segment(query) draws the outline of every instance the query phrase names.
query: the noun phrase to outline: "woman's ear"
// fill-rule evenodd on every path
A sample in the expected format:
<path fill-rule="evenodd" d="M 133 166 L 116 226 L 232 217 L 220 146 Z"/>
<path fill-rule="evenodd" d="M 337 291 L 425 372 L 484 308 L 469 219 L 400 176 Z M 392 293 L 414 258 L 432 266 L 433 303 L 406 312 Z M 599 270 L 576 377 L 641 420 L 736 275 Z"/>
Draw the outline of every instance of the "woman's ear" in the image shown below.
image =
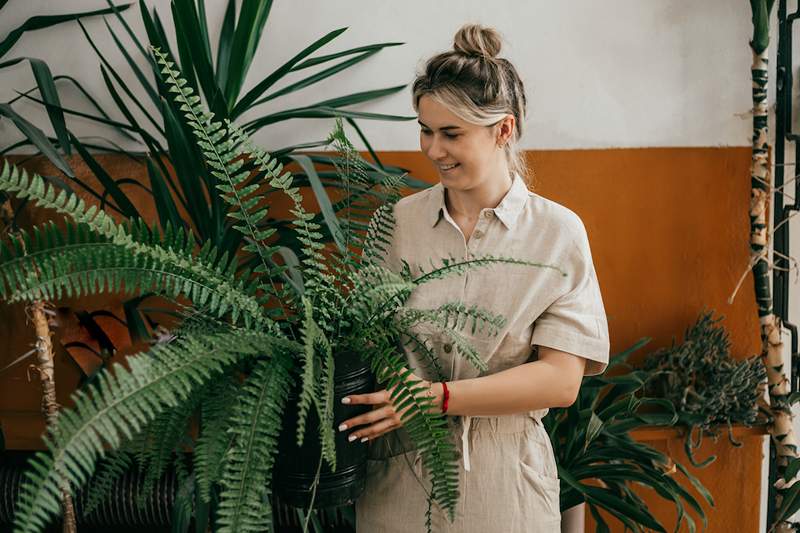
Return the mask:
<path fill-rule="evenodd" d="M 503 148 L 513 135 L 515 126 L 515 117 L 510 114 L 497 123 L 496 143 L 498 147 Z"/>

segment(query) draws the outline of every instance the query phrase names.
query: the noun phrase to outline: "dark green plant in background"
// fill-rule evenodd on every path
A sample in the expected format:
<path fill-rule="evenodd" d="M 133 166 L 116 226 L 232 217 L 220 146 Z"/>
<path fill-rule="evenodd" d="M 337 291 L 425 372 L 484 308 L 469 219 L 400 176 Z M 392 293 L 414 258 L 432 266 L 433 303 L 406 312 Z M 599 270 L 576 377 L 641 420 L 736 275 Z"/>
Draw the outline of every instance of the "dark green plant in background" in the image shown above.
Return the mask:
<path fill-rule="evenodd" d="M 636 428 L 649 425 L 669 426 L 677 422 L 678 417 L 671 403 L 664 399 L 648 397 L 642 394 L 650 373 L 632 368 L 626 361 L 630 355 L 651 340 L 646 337 L 627 350 L 612 357 L 608 371 L 626 369 L 621 375 L 585 376 L 575 403 L 568 408 L 551 409 L 543 421 L 552 442 L 561 481 L 561 509 L 566 510 L 585 501 L 598 526 L 597 531 L 610 531 L 598 510 L 605 510 L 631 530 L 637 532 L 665 530 L 652 514 L 643 500 L 631 490 L 632 483 L 647 487 L 675 506 L 677 513 L 676 533 L 685 520 L 689 531 L 694 532 L 697 526 L 687 511 L 687 506 L 695 511 L 707 526 L 705 513 L 696 498 L 680 485 L 674 475 L 676 469 L 682 473 L 708 504 L 713 505 L 713 497 L 686 468 L 652 447 L 634 440 L 629 433 Z"/>
<path fill-rule="evenodd" d="M 97 55 L 101 77 L 116 109 L 107 111 L 91 100 L 95 111 L 67 109 L 53 102 L 47 103 L 47 109 L 84 119 L 119 133 L 141 145 L 145 154 L 127 152 L 109 142 L 104 145 L 87 143 L 69 132 L 69 142 L 103 188 L 96 192 L 78 176 L 64 182 L 69 191 L 75 186 L 97 197 L 108 209 L 130 220 L 140 217 L 129 192 L 152 197 L 162 230 L 169 225 L 192 233 L 200 241 L 209 241 L 228 254 L 240 248 L 244 238 L 225 217 L 226 204 L 217 186 L 218 179 L 207 165 L 167 87 L 157 75 L 158 69 L 147 49 L 158 46 L 185 73 L 188 85 L 200 96 L 219 120 L 238 121 L 244 114 L 254 117 L 241 126 L 247 135 L 268 130 L 270 126 L 293 119 L 343 118 L 369 150 L 373 161 L 367 162 L 366 175 L 376 185 L 370 193 L 381 200 L 379 183 L 383 176 L 404 174 L 404 169 L 382 164 L 356 122 L 360 119 L 402 121 L 414 118 L 348 109 L 403 90 L 404 84 L 335 97 L 269 113 L 259 113 L 259 107 L 319 83 L 329 83 L 331 78 L 378 54 L 382 49 L 403 44 L 396 42 L 370 44 L 327 54 L 319 52 L 347 29 L 332 30 L 288 57 L 280 66 L 245 91 L 249 71 L 266 28 L 272 5 L 270 0 L 242 0 L 237 13 L 235 0 L 228 0 L 216 50 L 212 51 L 204 0 L 173 0 L 170 4 L 173 28 L 168 33 L 156 8 L 149 9 L 143 1 L 137 4 L 147 37 L 137 36 L 112 0 L 107 0 L 118 26 L 105 22 L 106 29 L 129 71 L 126 77 L 110 60 L 107 51 L 98 46 L 89 30 L 81 24 L 81 29 Z M 300 150 L 322 149 L 327 141 L 314 139 L 293 146 L 270 146 L 270 153 L 280 164 L 297 163 L 302 170 L 295 174 L 297 186 L 310 186 L 321 209 L 314 217 L 325 240 L 333 240 L 331 221 L 348 204 L 347 192 L 335 169 L 336 156 L 301 154 Z M 157 321 L 153 311 L 164 310 L 153 304 L 145 310 L 145 302 L 151 295 L 143 294 L 124 302 L 125 321 L 133 341 L 149 339 Z M 111 176 L 89 149 L 126 155 L 145 165 L 149 184 L 127 176 Z M 301 247 L 286 221 L 271 219 L 265 222 L 276 230 L 275 242 L 288 256 Z M 240 268 L 255 268 L 262 261 L 253 254 L 242 261 Z M 33 90 L 21 92 L 20 97 L 46 104 L 45 100 L 32 95 Z M 425 183 L 407 177 L 406 185 L 413 188 L 425 188 Z M 341 198 L 332 203 L 325 189 L 341 192 Z M 174 52 L 167 35 L 175 35 L 177 45 Z M 89 97 L 79 82 L 73 79 L 74 85 Z M 124 81 L 130 77 L 136 80 L 134 86 Z M 266 190 L 266 198 L 280 191 Z M 28 144 L 27 139 L 8 149 Z M 356 219 L 352 223 L 363 225 L 365 221 Z M 286 46 L 269 53 L 282 53 Z"/>
<path fill-rule="evenodd" d="M 687 455 L 694 466 L 701 467 L 710 464 L 716 457 L 712 456 L 700 462 L 695 461 L 694 451 L 701 446 L 703 434 L 707 433 L 717 439 L 719 425 L 727 425 L 729 441 L 735 446 L 742 446 L 733 437 L 732 424 L 754 425 L 765 421 L 765 416 L 761 415 L 758 403 L 762 397 L 766 386 L 766 374 L 763 364 L 757 356 L 737 361 L 731 357 L 729 334 L 723 327 L 717 325 L 724 317 L 713 319 L 713 311 L 706 311 L 701 314 L 695 323 L 686 330 L 683 343 L 677 344 L 673 338 L 672 346 L 660 349 L 646 357 L 642 368 L 652 375 L 644 390 L 648 396 L 666 399 L 672 404 L 679 417 L 678 423 L 689 427 L 684 444 Z M 695 441 L 694 434 L 696 430 L 698 435 Z"/>

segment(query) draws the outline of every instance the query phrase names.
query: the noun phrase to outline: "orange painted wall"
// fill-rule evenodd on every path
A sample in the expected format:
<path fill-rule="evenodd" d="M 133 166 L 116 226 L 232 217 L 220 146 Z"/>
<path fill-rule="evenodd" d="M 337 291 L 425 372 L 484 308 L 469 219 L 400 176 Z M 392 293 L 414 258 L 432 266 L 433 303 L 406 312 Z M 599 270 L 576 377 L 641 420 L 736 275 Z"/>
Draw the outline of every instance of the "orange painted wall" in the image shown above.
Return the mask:
<path fill-rule="evenodd" d="M 679 339 L 705 306 L 725 315 L 724 326 L 730 331 L 733 355 L 739 359 L 759 352 L 759 331 L 751 277 L 748 273 L 732 305 L 726 303 L 748 266 L 749 148 L 651 148 L 643 149 L 536 151 L 527 154 L 535 171 L 534 190 L 574 210 L 585 222 L 609 321 L 613 353 L 621 351 L 643 336 L 653 337 L 647 351 L 670 344 L 673 338 Z M 699 452 L 720 455 L 715 465 L 696 473 L 717 498 L 716 508 L 709 513 L 711 532 L 756 531 L 758 522 L 762 437 L 750 436 L 741 449 L 722 443 Z M 24 364 L 0 374 L 0 419 L 10 448 L 38 448 L 37 434 L 41 429 L 38 383 L 28 383 Z M 27 350 L 32 340 L 20 306 L 0 310 L 0 368 Z M 435 172 L 418 152 L 382 152 L 383 161 L 410 169 L 413 175 L 434 182 Z M 60 399 L 65 401 L 81 375 L 69 358 L 61 352 L 56 360 Z M 142 170 L 124 159 L 104 157 L 100 160 L 111 168 L 113 176 L 143 177 Z M 683 461 L 680 439 L 655 442 L 658 447 L 676 452 L 675 460 Z M 64 323 L 59 333 L 87 337 L 74 324 Z M 113 297 L 93 302 L 96 308 L 109 307 L 122 300 Z M 668 508 L 655 512 L 669 524 Z M 648 499 L 657 508 L 657 497 Z M 75 301 L 62 304 L 77 308 Z M 123 331 L 108 320 L 108 326 Z"/>

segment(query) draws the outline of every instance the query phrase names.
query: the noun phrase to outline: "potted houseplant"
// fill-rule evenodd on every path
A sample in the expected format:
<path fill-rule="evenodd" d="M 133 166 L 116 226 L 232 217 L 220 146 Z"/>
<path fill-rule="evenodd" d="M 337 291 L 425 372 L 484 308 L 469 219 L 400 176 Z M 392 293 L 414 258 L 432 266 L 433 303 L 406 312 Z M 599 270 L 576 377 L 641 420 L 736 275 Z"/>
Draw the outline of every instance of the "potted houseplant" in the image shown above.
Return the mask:
<path fill-rule="evenodd" d="M 452 514 L 458 497 L 456 455 L 442 416 L 437 415 L 419 380 L 413 379 L 396 347 L 409 326 L 421 319 L 441 327 L 471 363 L 482 369 L 485 364 L 457 332 L 466 326 L 496 332 L 504 318 L 458 303 L 406 313 L 401 304 L 414 288 L 430 281 L 499 262 L 540 267 L 558 268 L 509 258 L 485 257 L 464 261 L 444 260 L 442 265 L 413 278 L 407 269 L 397 274 L 380 266 L 381 248 L 393 229 L 392 202 L 397 200 L 404 177 L 387 174 L 380 185 L 392 201 L 379 207 L 365 235 L 355 213 L 363 218 L 374 183 L 358 167 L 359 158 L 338 127 L 330 139 L 342 151 L 343 176 L 352 192 L 347 225 L 328 219 L 336 249 L 326 250 L 315 217 L 304 209 L 302 195 L 280 163 L 253 145 L 244 131 L 230 122 L 218 122 L 163 52 L 153 53 L 222 194 L 235 229 L 246 237 L 241 248 L 259 259 L 253 269 L 238 270 L 236 252 L 220 251 L 209 240 L 200 245 L 192 234 L 168 224 L 163 233 L 140 220 L 119 224 L 105 212 L 64 191 L 58 193 L 42 179 L 6 163 L 0 173 L 0 190 L 68 216 L 65 232 L 52 223 L 16 238 L 2 252 L 0 296 L 13 300 L 108 291 L 153 291 L 172 300 L 184 318 L 170 339 L 98 376 L 95 385 L 74 395 L 75 409 L 66 410 L 45 438 L 49 452 L 37 454 L 26 477 L 14 522 L 18 531 L 40 531 L 59 510 L 60 488 L 82 486 L 93 472 L 99 457 L 133 439 L 141 439 L 145 461 L 155 479 L 166 465 L 162 458 L 179 446 L 192 413 L 201 410 L 201 424 L 194 452 L 194 476 L 203 502 L 209 504 L 218 484 L 219 497 L 213 518 L 220 531 L 261 531 L 271 523 L 269 507 L 262 504 L 270 492 L 270 477 L 285 409 L 297 407 L 296 442 L 302 444 L 312 412 L 319 420 L 320 461 L 335 471 L 338 463 L 334 379 L 339 354 L 355 353 L 391 391 L 396 403 L 404 405 L 403 422 L 433 480 L 431 498 Z M 285 250 L 281 265 L 273 259 L 280 250 L 268 242 L 276 230 L 264 225 L 267 214 L 263 188 L 281 189 L 292 201 L 293 228 L 302 247 L 298 258 Z M 297 406 L 287 405 L 293 382 L 299 383 Z"/>
<path fill-rule="evenodd" d="M 708 466 L 716 457 L 712 456 L 698 463 L 693 452 L 701 446 L 704 432 L 716 439 L 719 433 L 718 426 L 724 424 L 727 428 L 728 440 L 735 446 L 742 446 L 733 436 L 733 424 L 753 425 L 767 422 L 757 402 L 762 398 L 766 384 L 766 372 L 762 363 L 757 356 L 735 361 L 730 355 L 730 340 L 725 328 L 716 324 L 724 317 L 714 319 L 712 311 L 704 311 L 692 325 L 686 329 L 684 341 L 678 345 L 673 338 L 672 345 L 658 350 L 645 358 L 643 369 L 651 375 L 644 389 L 646 396 L 666 399 L 672 404 L 678 416 L 678 424 L 688 426 L 683 448 L 694 467 Z"/>
<path fill-rule="evenodd" d="M 598 511 L 604 509 L 631 531 L 665 531 L 664 527 L 654 518 L 643 501 L 627 487 L 629 483 L 637 483 L 651 488 L 660 496 L 676 506 L 679 527 L 685 519 L 690 530 L 696 529 L 694 522 L 685 509 L 690 506 L 706 524 L 705 514 L 699 502 L 674 479 L 673 474 L 677 469 L 685 476 L 708 504 L 713 505 L 713 497 L 684 466 L 646 444 L 635 441 L 629 434 L 631 430 L 644 425 L 672 425 L 679 420 L 670 401 L 642 396 L 642 390 L 650 375 L 647 371 L 632 368 L 626 361 L 629 355 L 649 342 L 650 338 L 643 338 L 627 350 L 612 356 L 608 370 L 625 368 L 626 372 L 618 375 L 588 376 L 584 380 L 575 403 L 568 408 L 551 410 L 543 420 L 551 440 L 561 481 L 561 510 L 566 515 L 564 531 L 582 531 L 583 506 L 587 506 L 599 527 L 598 531 L 609 531 L 607 524 Z"/>

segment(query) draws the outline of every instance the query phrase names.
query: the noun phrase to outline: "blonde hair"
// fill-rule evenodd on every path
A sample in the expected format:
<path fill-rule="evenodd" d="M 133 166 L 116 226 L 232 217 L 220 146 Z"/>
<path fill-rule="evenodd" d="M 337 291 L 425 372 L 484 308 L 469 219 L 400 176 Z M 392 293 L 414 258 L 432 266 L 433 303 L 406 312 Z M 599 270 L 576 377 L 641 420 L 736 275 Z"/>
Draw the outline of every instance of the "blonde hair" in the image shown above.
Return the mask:
<path fill-rule="evenodd" d="M 519 150 L 518 140 L 522 136 L 526 110 L 526 98 L 523 84 L 515 68 L 507 59 L 498 57 L 502 44 L 501 36 L 495 29 L 473 24 L 461 26 L 455 35 L 453 50 L 437 54 L 428 60 L 423 73 L 417 75 L 412 88 L 414 110 L 418 112 L 419 99 L 426 95 L 443 105 L 462 119 L 470 123 L 483 126 L 492 126 L 511 113 L 515 119 L 515 129 L 504 148 L 510 171 L 518 174 L 529 184 L 529 173 L 524 154 Z"/>

